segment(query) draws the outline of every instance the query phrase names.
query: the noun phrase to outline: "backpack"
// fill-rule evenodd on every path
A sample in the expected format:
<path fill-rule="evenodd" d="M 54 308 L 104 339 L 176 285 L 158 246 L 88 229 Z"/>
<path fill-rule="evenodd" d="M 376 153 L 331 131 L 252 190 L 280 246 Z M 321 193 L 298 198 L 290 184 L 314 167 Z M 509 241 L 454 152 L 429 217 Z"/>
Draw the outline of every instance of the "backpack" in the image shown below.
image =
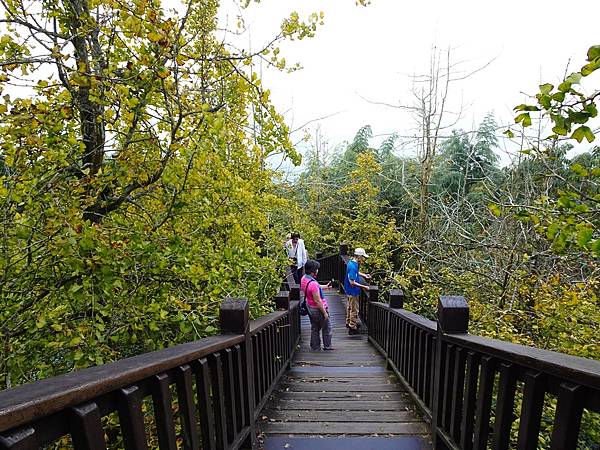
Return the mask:
<path fill-rule="evenodd" d="M 299 312 L 300 316 L 304 316 L 308 315 L 308 307 L 306 301 L 306 297 L 309 285 L 316 280 L 310 280 L 307 284 L 304 293 L 305 293 L 304 298 L 302 302 L 299 307 Z"/>

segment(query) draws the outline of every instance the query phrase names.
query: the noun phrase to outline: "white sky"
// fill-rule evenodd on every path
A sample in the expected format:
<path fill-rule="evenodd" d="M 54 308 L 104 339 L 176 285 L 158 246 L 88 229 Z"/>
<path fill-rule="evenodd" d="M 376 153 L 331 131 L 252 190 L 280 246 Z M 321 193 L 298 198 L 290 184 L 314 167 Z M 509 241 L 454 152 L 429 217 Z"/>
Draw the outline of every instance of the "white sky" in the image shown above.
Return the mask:
<path fill-rule="evenodd" d="M 587 48 L 600 42 L 600 33 L 594 19 L 600 17 L 600 1 L 573 3 L 552 0 L 540 1 L 507 0 L 500 2 L 456 0 L 424 0 L 412 2 L 396 0 L 375 0 L 367 7 L 356 6 L 353 0 L 263 0 L 243 12 L 248 31 L 239 41 L 244 47 L 256 50 L 277 33 L 280 21 L 295 9 L 303 17 L 314 11 L 325 12 L 325 25 L 319 28 L 315 38 L 284 44 L 282 51 L 288 62 L 300 62 L 304 69 L 291 74 L 277 73 L 263 65 L 262 74 L 265 86 L 271 89 L 272 98 L 292 129 L 324 116 L 333 116 L 310 124 L 306 130 L 313 136 L 318 124 L 330 148 L 352 138 L 361 126 L 370 123 L 376 135 L 395 133 L 412 136 L 416 125 L 407 113 L 391 108 L 371 104 L 362 98 L 394 104 L 411 104 L 411 75 L 428 72 L 431 47 L 452 48 L 451 62 L 463 62 L 460 67 L 467 73 L 495 59 L 489 66 L 466 80 L 452 85 L 450 93 L 450 111 L 462 110 L 462 119 L 457 126 L 467 129 L 474 129 L 488 111 L 493 111 L 499 124 L 513 123 L 513 107 L 527 100 L 524 93 L 535 94 L 540 82 L 560 82 L 568 63 L 570 71 L 577 70 L 584 64 Z M 230 5 L 234 2 L 225 0 L 221 10 L 221 22 L 234 29 L 239 11 Z M 301 132 L 297 132 L 293 139 L 301 139 Z"/>

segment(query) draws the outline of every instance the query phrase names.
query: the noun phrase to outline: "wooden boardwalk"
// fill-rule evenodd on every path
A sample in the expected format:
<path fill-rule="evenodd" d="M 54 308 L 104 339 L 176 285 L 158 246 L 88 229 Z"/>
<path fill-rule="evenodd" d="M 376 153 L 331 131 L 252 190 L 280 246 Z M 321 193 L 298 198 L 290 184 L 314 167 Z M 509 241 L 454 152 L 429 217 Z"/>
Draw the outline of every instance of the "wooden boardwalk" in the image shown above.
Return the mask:
<path fill-rule="evenodd" d="M 302 319 L 302 339 L 291 368 L 284 376 L 259 417 L 260 444 L 265 450 L 278 449 L 342 449 L 346 450 L 424 449 L 431 448 L 428 426 L 415 411 L 415 406 L 392 372 L 384 368 L 384 360 L 368 342 L 366 333 L 350 336 L 345 326 L 345 298 L 337 293 L 327 294 L 330 313 L 333 323 L 333 351 L 311 351 L 309 347 L 310 337 L 310 324 L 307 316 Z"/>

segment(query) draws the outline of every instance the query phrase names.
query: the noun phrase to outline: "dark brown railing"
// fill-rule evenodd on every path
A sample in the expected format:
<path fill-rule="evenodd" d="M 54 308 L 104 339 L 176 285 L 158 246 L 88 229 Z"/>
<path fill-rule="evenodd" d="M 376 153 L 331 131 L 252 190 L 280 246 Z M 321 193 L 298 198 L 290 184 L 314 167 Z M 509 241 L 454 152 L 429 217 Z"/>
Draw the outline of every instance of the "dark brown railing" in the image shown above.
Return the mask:
<path fill-rule="evenodd" d="M 368 329 L 369 340 L 380 352 L 405 386 L 430 424 L 436 449 L 506 449 L 510 447 L 527 450 L 537 448 L 544 414 L 554 413 L 549 447 L 554 450 L 566 450 L 589 447 L 589 443 L 578 443 L 583 412 L 600 413 L 600 362 L 468 334 L 469 309 L 463 297 L 441 297 L 438 306 L 438 322 L 432 321 L 403 309 L 404 296 L 401 290 L 390 290 L 388 304 L 378 302 L 379 289 L 373 285 L 360 295 L 359 316 Z M 343 244 L 340 248 L 340 274 L 345 272 L 347 261 L 347 246 Z M 596 442 L 590 448 L 600 448 L 600 442 Z M 517 430 L 512 434 L 513 423 Z"/>
<path fill-rule="evenodd" d="M 434 322 L 403 309 L 403 295 L 401 290 L 391 290 L 389 304 L 370 301 L 368 307 L 369 339 L 387 359 L 388 363 L 405 385 L 425 416 L 431 421 L 436 448 L 466 449 L 506 449 L 510 447 L 521 449 L 537 449 L 544 408 L 549 409 L 550 402 L 556 402 L 550 446 L 554 450 L 577 449 L 583 410 L 600 413 L 600 362 L 467 334 L 469 310 L 463 297 L 441 297 L 438 306 L 438 322 Z M 511 442 L 511 429 L 517 419 L 516 441 Z"/>
<path fill-rule="evenodd" d="M 285 310 L 271 313 L 252 321 L 248 321 L 248 302 L 242 299 L 226 299 L 222 304 L 220 317 L 222 334 L 200 340 L 43 380 L 0 392 L 0 449 L 37 449 L 65 437 L 70 438 L 75 449 L 104 449 L 108 446 L 130 449 L 146 449 L 153 438 L 162 449 L 227 449 L 252 448 L 256 446 L 254 423 L 262 407 L 290 362 L 299 339 L 298 301 L 290 301 L 290 292 L 280 292 L 275 299 L 278 307 Z M 106 422 L 113 414 L 118 416 L 119 429 L 107 427 Z"/>

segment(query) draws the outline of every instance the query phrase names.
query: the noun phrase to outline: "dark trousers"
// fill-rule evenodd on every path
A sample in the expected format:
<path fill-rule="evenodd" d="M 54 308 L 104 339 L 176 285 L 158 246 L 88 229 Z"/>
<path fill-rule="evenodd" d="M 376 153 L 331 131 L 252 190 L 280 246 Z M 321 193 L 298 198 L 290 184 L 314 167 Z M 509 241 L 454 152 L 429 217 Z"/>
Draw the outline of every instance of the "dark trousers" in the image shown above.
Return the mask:
<path fill-rule="evenodd" d="M 323 345 L 326 348 L 330 348 L 332 339 L 332 326 L 329 319 L 326 320 L 320 310 L 307 305 L 308 307 L 308 313 L 311 325 L 311 333 L 310 348 L 313 350 L 320 350 L 321 346 L 321 335 L 322 333 Z"/>
<path fill-rule="evenodd" d="M 290 266 L 290 267 L 296 284 L 300 284 L 302 276 L 304 271 L 304 267 L 302 267 L 298 268 L 297 266 L 293 265 Z"/>

